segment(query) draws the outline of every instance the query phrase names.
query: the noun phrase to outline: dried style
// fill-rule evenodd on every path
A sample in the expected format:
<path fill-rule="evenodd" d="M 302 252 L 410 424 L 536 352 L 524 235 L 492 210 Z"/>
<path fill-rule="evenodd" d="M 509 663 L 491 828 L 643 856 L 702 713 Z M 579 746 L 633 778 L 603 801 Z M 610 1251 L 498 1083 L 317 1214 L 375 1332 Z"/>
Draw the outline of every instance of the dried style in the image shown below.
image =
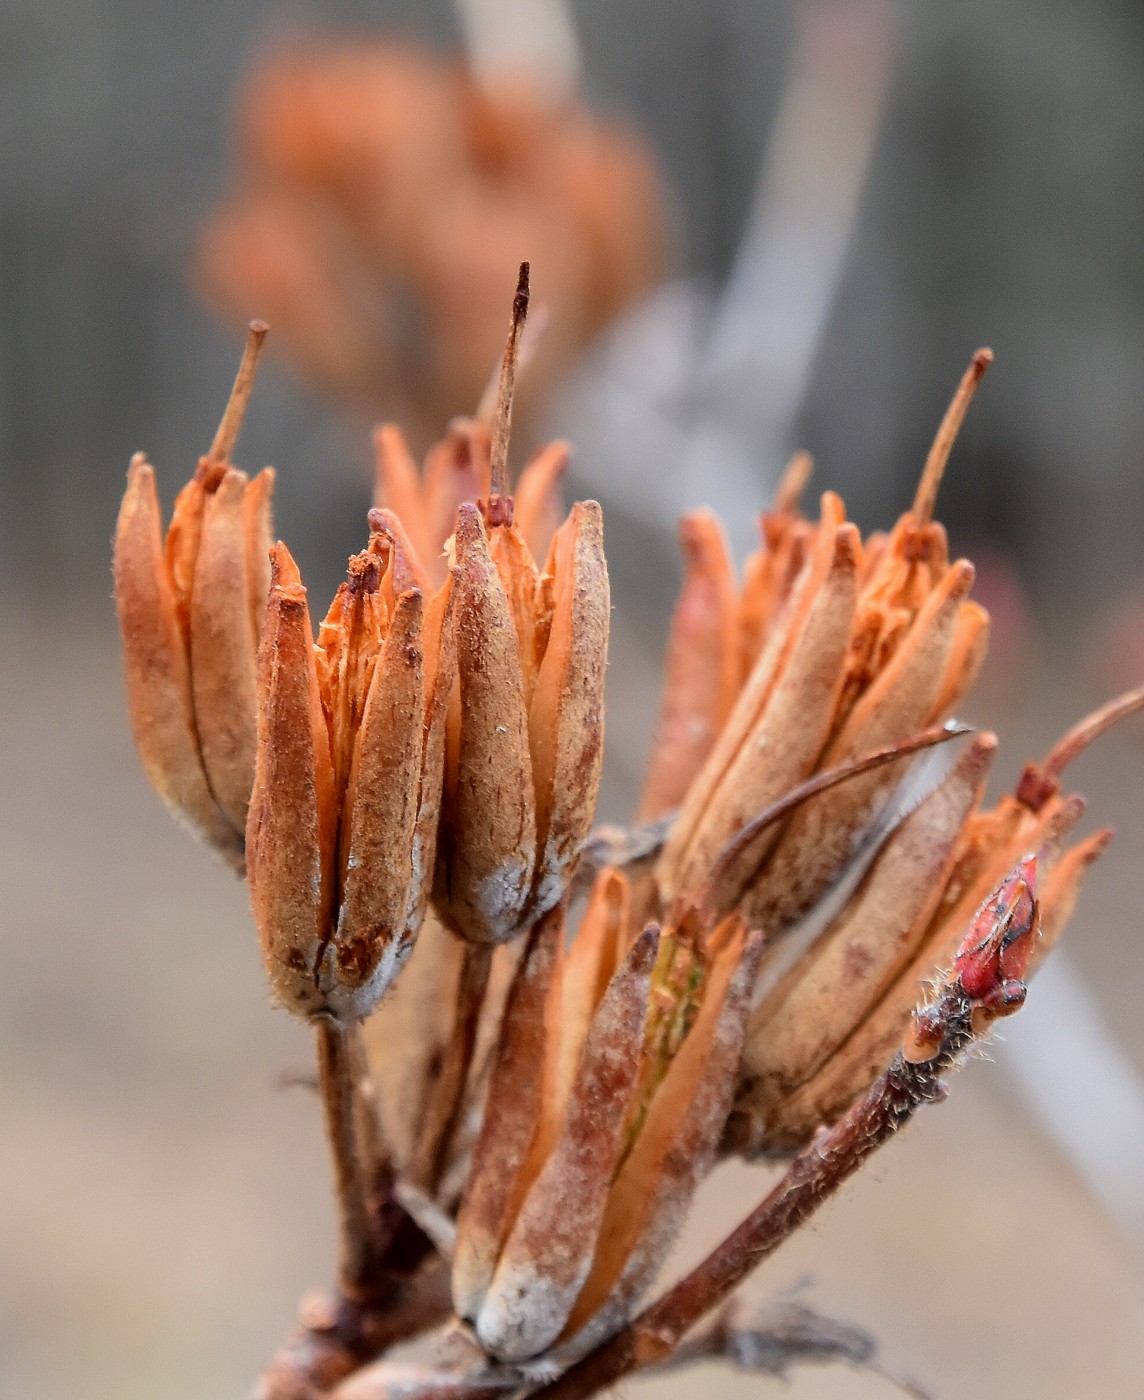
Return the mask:
<path fill-rule="evenodd" d="M 923 1104 L 943 1097 L 943 1076 L 994 1021 L 1022 1005 L 1027 981 L 1062 933 L 1107 830 L 1068 845 L 1085 804 L 1061 789 L 1063 767 L 1109 724 L 1144 704 L 1144 687 L 1085 719 L 991 808 L 982 802 L 998 739 L 953 723 L 985 657 L 989 617 L 971 597 L 973 565 L 951 558 L 933 506 L 953 441 L 991 354 L 975 355 L 935 439 L 914 502 L 888 534 L 863 538 L 831 492 L 812 521 L 799 510 L 810 459 L 792 461 L 739 586 L 720 523 L 704 511 L 683 519 L 684 580 L 668 643 L 664 694 L 637 829 L 591 833 L 603 752 L 603 695 L 610 603 L 600 506 L 582 501 L 559 523 L 565 445 L 544 448 L 509 487 L 508 432 L 530 287 L 523 265 L 497 388 L 473 418 L 455 420 L 419 470 L 395 426 L 377 430 L 378 485 L 368 538 L 314 638 L 304 585 L 286 545 L 270 543 L 268 471 L 249 482 L 230 462 L 264 328 L 255 328 L 216 442 L 178 498 L 164 546 L 151 467 L 133 459 L 116 539 L 115 574 L 133 727 L 149 779 L 171 807 L 246 875 L 270 983 L 281 1003 L 313 1025 L 341 1227 L 337 1292 L 303 1304 L 299 1330 L 259 1383 L 262 1400 L 406 1400 L 545 1392 L 564 1400 L 596 1394 L 629 1371 L 717 1353 L 777 1374 L 797 1356 L 872 1357 L 866 1341 L 808 1313 L 806 1344 L 781 1342 L 729 1300 L 738 1283 Z M 641 1312 L 699 1185 L 721 1155 L 794 1157 L 773 1193 L 699 1267 Z"/>

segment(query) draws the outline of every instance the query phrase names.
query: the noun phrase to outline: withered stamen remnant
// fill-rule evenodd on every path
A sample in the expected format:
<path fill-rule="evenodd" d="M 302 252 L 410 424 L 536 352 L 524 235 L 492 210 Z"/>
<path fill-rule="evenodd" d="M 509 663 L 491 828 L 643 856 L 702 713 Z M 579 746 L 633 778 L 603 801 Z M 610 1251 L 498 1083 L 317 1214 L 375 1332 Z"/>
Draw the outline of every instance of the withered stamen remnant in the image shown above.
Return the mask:
<path fill-rule="evenodd" d="M 926 524 L 932 519 L 940 486 L 950 454 L 981 379 L 993 362 L 994 357 L 991 349 L 984 347 L 976 351 L 949 406 L 931 446 L 915 495 L 912 512 L 919 526 Z"/>
<path fill-rule="evenodd" d="M 269 328 L 264 322 L 256 320 L 250 323 L 244 351 L 227 406 L 207 456 L 213 461 L 227 462 L 233 452 L 250 399 L 258 365 Z"/>
<path fill-rule="evenodd" d="M 115 598 L 123 642 L 130 718 L 147 777 L 170 808 L 240 873 L 244 867 L 244 831 L 254 773 L 256 744 L 256 657 L 269 583 L 270 505 L 275 473 L 268 467 L 252 480 L 229 463 L 246 409 L 266 327 L 253 322 L 239 371 L 211 448 L 177 497 L 164 539 L 154 471 L 141 452 L 133 456 L 116 530 L 114 560 Z"/>
<path fill-rule="evenodd" d="M 1060 777 L 1064 769 L 1089 745 L 1119 721 L 1144 708 L 1144 685 L 1108 702 L 1077 723 L 1059 740 L 1041 763 L 1028 765 L 1019 782 L 1017 796 L 1025 803 L 1038 809 L 1060 790 Z"/>
<path fill-rule="evenodd" d="M 527 261 L 521 263 L 517 288 L 513 301 L 511 323 L 502 361 L 495 408 L 493 413 L 490 453 L 490 486 L 489 511 L 495 512 L 494 500 L 504 501 L 509 495 L 508 451 L 510 435 L 512 407 L 517 369 L 521 348 L 521 339 L 527 316 L 530 297 L 530 266 Z M 502 523 L 511 524 L 511 517 Z"/>

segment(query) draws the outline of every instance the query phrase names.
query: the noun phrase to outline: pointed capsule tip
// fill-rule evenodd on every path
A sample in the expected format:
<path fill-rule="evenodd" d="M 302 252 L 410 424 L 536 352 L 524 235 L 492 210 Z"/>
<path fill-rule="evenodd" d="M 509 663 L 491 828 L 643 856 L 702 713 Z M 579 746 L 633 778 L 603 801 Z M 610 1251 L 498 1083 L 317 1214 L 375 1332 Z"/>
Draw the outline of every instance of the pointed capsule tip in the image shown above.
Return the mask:
<path fill-rule="evenodd" d="M 458 508 L 455 530 L 456 538 L 460 541 L 471 541 L 483 533 L 481 512 L 476 503 L 465 501 Z"/>
<path fill-rule="evenodd" d="M 132 455 L 129 464 L 127 476 L 128 490 L 138 482 L 154 476 L 154 469 L 143 451 L 137 451 Z"/>
<path fill-rule="evenodd" d="M 593 498 L 573 503 L 570 515 L 577 529 L 587 529 L 595 533 L 602 533 L 603 523 L 603 512 L 600 503 Z"/>
<path fill-rule="evenodd" d="M 639 974 L 650 971 L 657 957 L 662 928 L 656 923 L 648 923 L 633 942 L 629 955 L 629 965 L 634 973 Z"/>
<path fill-rule="evenodd" d="M 527 316 L 530 297 L 530 262 L 526 260 L 520 262 L 516 292 L 514 297 L 513 312 L 514 329 L 519 330 L 523 325 Z"/>
<path fill-rule="evenodd" d="M 771 508 L 773 513 L 789 514 L 798 510 L 801 495 L 813 472 L 814 463 L 811 454 L 803 449 L 794 453 L 784 470 L 775 491 Z"/>
<path fill-rule="evenodd" d="M 851 522 L 846 522 L 838 528 L 835 534 L 832 567 L 839 569 L 857 569 L 861 551 L 861 538 L 857 527 Z"/>
<path fill-rule="evenodd" d="M 300 589 L 304 598 L 305 592 L 298 567 L 285 543 L 279 539 L 271 548 L 270 554 L 271 562 L 271 590 L 281 593 L 287 590 L 293 591 Z"/>

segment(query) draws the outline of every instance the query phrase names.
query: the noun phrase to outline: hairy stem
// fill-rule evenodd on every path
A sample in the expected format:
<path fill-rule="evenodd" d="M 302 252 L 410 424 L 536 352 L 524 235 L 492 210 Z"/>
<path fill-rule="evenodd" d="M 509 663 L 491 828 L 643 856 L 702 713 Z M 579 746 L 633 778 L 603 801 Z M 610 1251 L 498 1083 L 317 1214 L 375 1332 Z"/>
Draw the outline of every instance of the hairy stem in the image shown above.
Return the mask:
<path fill-rule="evenodd" d="M 456 1016 L 441 1072 L 423 1126 L 412 1176 L 415 1185 L 432 1197 L 447 1165 L 449 1149 L 463 1108 L 465 1088 L 475 1046 L 480 1016 L 490 973 L 492 950 L 489 946 L 466 943 L 457 1000 Z"/>

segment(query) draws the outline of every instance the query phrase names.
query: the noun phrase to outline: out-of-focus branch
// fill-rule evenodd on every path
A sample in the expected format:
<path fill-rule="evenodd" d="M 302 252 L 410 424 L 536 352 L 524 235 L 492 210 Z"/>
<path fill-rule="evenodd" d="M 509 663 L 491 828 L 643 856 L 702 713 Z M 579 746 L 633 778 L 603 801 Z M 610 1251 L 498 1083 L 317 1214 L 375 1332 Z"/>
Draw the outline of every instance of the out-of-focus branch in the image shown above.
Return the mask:
<path fill-rule="evenodd" d="M 666 1370 L 707 1361 L 724 1361 L 746 1371 L 786 1381 L 794 1365 L 845 1363 L 881 1374 L 907 1395 L 926 1400 L 926 1393 L 911 1382 L 890 1372 L 877 1358 L 878 1342 L 865 1330 L 819 1313 L 791 1296 L 757 1302 L 734 1297 L 707 1322 L 687 1336 L 660 1368 Z"/>

